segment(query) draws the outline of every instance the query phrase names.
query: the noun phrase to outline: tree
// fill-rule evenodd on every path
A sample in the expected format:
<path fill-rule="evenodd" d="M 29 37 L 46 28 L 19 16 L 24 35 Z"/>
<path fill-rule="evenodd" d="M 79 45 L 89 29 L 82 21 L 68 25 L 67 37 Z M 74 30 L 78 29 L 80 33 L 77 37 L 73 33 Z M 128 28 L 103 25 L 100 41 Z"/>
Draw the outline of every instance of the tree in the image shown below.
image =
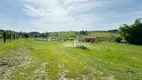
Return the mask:
<path fill-rule="evenodd" d="M 25 33 L 24 36 L 26 39 L 29 38 L 30 35 L 27 33 Z"/>
<path fill-rule="evenodd" d="M 85 31 L 81 31 L 79 32 L 81 36 L 82 35 L 88 35 L 88 31 L 86 29 Z"/>
<path fill-rule="evenodd" d="M 123 24 L 119 29 L 119 32 L 124 39 L 127 40 L 128 43 L 134 44 L 138 44 L 142 45 L 142 25 L 141 20 L 142 18 L 138 18 L 140 19 L 136 19 L 135 21 L 132 25 L 128 26 L 127 24 Z"/>
<path fill-rule="evenodd" d="M 117 37 L 116 40 L 116 42 L 120 43 L 122 39 L 122 37 Z"/>
<path fill-rule="evenodd" d="M 135 20 L 135 23 L 139 23 L 140 25 L 141 21 L 142 18 L 139 18 Z"/>
<path fill-rule="evenodd" d="M 48 37 L 48 33 L 41 33 L 37 36 L 40 37 Z"/>
<path fill-rule="evenodd" d="M 119 30 L 116 29 L 112 29 L 114 30 L 108 30 L 107 32 L 115 33 Z"/>
<path fill-rule="evenodd" d="M 30 32 L 30 37 L 37 37 L 41 34 L 39 32 Z"/>

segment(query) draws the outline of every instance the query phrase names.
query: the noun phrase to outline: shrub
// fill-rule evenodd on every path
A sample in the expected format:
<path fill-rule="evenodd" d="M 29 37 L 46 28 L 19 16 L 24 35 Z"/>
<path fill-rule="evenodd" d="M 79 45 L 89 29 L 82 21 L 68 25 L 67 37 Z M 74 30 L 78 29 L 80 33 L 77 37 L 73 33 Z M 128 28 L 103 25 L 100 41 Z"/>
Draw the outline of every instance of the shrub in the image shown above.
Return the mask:
<path fill-rule="evenodd" d="M 128 43 L 140 45 L 142 45 L 142 35 L 141 37 L 142 31 L 142 21 L 141 23 L 142 19 L 142 18 L 138 18 L 140 19 L 136 19 L 134 23 L 131 25 L 124 24 L 120 27 L 118 32 L 119 32 L 124 39 L 128 41 Z"/>
<path fill-rule="evenodd" d="M 86 46 L 82 45 L 78 46 L 77 47 L 77 48 L 84 49 L 88 49 Z"/>
<path fill-rule="evenodd" d="M 25 33 L 24 36 L 26 39 L 29 38 L 29 34 L 27 33 Z"/>
<path fill-rule="evenodd" d="M 120 43 L 122 39 L 122 37 L 117 37 L 116 40 L 116 42 Z"/>

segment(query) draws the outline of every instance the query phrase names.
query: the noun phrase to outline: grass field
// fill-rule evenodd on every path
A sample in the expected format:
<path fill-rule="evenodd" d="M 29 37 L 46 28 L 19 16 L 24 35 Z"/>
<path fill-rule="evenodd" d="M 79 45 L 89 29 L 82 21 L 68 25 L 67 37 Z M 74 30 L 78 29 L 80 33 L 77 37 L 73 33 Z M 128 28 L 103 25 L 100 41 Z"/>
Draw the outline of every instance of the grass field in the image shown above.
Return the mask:
<path fill-rule="evenodd" d="M 0 42 L 0 79 L 5 80 L 9 79 L 12 80 L 142 80 L 142 46 L 139 46 L 127 44 L 120 44 L 112 42 L 108 42 L 92 43 L 89 44 L 89 49 L 85 50 L 79 48 L 71 47 L 65 47 L 64 44 L 67 43 L 71 43 L 73 42 L 63 41 L 55 41 L 51 42 L 43 41 L 38 41 L 31 39 L 25 40 L 27 39 L 19 39 L 21 40 L 12 41 L 5 44 L 1 41 Z"/>
<path fill-rule="evenodd" d="M 117 37 L 118 36 L 120 35 L 116 33 L 106 32 L 94 32 L 89 34 L 91 36 L 104 37 L 111 37 L 112 35 Z"/>

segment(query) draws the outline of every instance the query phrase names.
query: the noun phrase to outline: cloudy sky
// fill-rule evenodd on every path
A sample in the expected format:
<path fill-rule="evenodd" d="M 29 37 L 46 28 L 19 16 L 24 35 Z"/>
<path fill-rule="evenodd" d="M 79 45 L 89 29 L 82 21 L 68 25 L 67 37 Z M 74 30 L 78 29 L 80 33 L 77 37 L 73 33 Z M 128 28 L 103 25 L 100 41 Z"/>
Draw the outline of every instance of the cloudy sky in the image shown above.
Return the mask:
<path fill-rule="evenodd" d="M 132 24 L 135 19 L 138 18 L 142 17 L 142 0 L 0 0 L 0 29 L 5 29 L 19 31 L 24 31 L 28 32 L 29 31 L 38 31 L 42 32 L 49 31 L 66 31 L 73 30 L 71 31 L 88 30 L 106 30 L 119 28 L 120 25 L 125 23 L 128 24 Z"/>

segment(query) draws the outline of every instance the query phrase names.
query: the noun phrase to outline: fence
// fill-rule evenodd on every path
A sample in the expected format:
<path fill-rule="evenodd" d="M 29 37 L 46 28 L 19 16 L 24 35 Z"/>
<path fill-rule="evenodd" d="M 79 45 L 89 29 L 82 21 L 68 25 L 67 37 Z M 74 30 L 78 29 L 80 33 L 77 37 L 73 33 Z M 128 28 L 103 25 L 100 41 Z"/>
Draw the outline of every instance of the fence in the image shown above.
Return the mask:
<path fill-rule="evenodd" d="M 3 41 L 5 43 L 9 41 L 14 40 L 19 38 L 19 34 L 18 33 L 10 32 L 4 32 L 6 31 L 0 33 L 0 38 L 1 40 L 0 41 Z"/>

